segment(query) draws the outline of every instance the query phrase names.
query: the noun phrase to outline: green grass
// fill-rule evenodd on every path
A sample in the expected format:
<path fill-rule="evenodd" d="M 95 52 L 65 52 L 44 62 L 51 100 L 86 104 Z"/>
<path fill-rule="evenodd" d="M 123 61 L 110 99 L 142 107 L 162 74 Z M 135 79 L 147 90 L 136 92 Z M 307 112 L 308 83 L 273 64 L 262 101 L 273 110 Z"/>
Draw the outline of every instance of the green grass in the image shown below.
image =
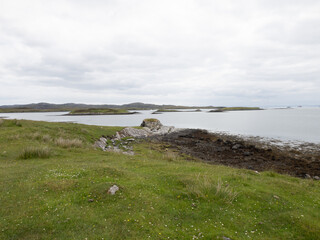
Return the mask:
<path fill-rule="evenodd" d="M 256 173 L 252 171 L 205 164 L 197 161 L 185 161 L 186 156 L 182 156 L 168 148 L 161 151 L 158 145 L 146 143 L 138 143 L 134 145 L 135 156 L 128 156 L 92 148 L 93 141 L 102 135 L 113 135 L 121 127 L 111 127 L 89 126 L 71 123 L 56 123 L 36 122 L 19 120 L 20 127 L 12 120 L 4 120 L 0 127 L 0 239 L 220 239 L 224 236 L 233 239 L 320 239 L 320 182 L 296 178 L 271 172 Z M 20 159 L 21 152 L 27 147 L 50 148 L 50 157 Z M 82 142 L 81 147 L 65 147 L 55 143 L 59 138 L 71 140 L 78 139 Z M 115 184 L 121 188 L 114 196 L 107 194 L 107 190 Z"/>
<path fill-rule="evenodd" d="M 19 158 L 23 159 L 38 158 L 49 158 L 50 156 L 50 149 L 47 147 L 27 147 L 23 149 L 19 156 Z"/>
<path fill-rule="evenodd" d="M 160 120 L 153 118 L 148 118 L 143 120 L 145 122 L 157 122 Z"/>
<path fill-rule="evenodd" d="M 93 108 L 89 109 L 79 109 L 73 110 L 68 114 L 71 115 L 103 115 L 122 114 L 127 114 L 131 113 L 127 110 L 125 109 L 98 109 Z"/>

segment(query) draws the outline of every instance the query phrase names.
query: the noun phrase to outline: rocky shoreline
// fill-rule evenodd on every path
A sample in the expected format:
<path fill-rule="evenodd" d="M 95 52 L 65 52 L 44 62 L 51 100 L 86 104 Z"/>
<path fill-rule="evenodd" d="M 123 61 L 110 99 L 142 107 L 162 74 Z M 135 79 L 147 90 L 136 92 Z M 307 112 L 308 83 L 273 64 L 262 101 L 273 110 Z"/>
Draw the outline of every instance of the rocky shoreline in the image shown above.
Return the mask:
<path fill-rule="evenodd" d="M 146 119 L 141 125 L 142 129 L 130 128 L 125 128 L 110 138 L 102 137 L 95 144 L 96 147 L 100 147 L 105 151 L 115 151 L 131 155 L 135 153 L 132 150 L 132 143 L 137 139 L 143 139 L 147 141 L 164 145 L 167 148 L 171 148 L 181 153 L 211 164 L 220 164 L 233 167 L 249 169 L 256 171 L 273 171 L 298 177 L 320 180 L 320 150 L 315 146 L 306 146 L 303 148 L 280 146 L 264 143 L 260 141 L 252 139 L 245 139 L 238 136 L 234 136 L 216 133 L 210 133 L 206 130 L 194 129 L 180 129 L 164 126 L 157 119 Z"/>

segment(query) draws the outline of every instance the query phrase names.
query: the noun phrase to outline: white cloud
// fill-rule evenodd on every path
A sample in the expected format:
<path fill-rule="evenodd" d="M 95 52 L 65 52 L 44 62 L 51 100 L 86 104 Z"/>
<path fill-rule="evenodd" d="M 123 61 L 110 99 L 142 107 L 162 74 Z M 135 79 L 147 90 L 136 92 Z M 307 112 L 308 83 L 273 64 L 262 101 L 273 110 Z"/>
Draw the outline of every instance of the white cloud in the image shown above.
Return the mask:
<path fill-rule="evenodd" d="M 0 2 L 0 104 L 23 103 L 42 101 L 61 103 L 66 102 L 105 103 L 125 103 L 136 101 L 193 105 L 264 105 L 319 104 L 320 80 L 320 15 L 320 2 L 315 0 L 298 1 L 252 0 L 230 1 L 188 0 L 164 1 L 148 0 L 130 0 L 111 1 L 93 0 L 69 1 L 12 0 Z"/>

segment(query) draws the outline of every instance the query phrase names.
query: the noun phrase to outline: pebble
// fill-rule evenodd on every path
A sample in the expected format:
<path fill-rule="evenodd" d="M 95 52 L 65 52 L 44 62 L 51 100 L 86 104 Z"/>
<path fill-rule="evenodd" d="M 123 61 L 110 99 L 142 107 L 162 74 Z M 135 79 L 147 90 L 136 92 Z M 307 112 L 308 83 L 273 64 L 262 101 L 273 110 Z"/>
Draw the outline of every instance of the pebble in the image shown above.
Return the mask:
<path fill-rule="evenodd" d="M 236 150 L 242 147 L 241 146 L 240 144 L 235 144 L 232 148 L 234 150 Z"/>
<path fill-rule="evenodd" d="M 114 186 L 110 187 L 107 193 L 113 195 L 119 190 L 119 187 L 116 185 L 112 185 Z"/>
<path fill-rule="evenodd" d="M 244 152 L 243 155 L 246 156 L 250 156 L 252 154 L 249 152 Z"/>
<path fill-rule="evenodd" d="M 311 179 L 311 176 L 309 174 L 305 174 L 305 178 L 307 179 Z"/>
<path fill-rule="evenodd" d="M 273 197 L 277 199 L 279 199 L 279 196 L 275 195 Z"/>

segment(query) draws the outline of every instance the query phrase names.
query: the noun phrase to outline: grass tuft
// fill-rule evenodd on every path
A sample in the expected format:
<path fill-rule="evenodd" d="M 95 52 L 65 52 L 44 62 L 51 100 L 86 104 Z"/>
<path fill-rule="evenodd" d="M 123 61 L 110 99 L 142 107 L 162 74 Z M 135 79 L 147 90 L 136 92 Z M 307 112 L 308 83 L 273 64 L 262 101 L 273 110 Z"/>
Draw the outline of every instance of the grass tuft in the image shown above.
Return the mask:
<path fill-rule="evenodd" d="M 235 200 L 238 195 L 238 193 L 234 191 L 233 190 L 228 184 L 223 184 L 223 183 L 220 178 L 215 188 L 216 192 L 215 193 L 216 196 L 218 196 L 226 201 L 226 202 L 231 203 Z"/>
<path fill-rule="evenodd" d="M 79 148 L 83 146 L 83 144 L 82 140 L 78 139 L 65 139 L 61 137 L 57 139 L 56 138 L 55 144 L 60 147 L 65 148 Z"/>
<path fill-rule="evenodd" d="M 47 147 L 27 147 L 23 149 L 19 156 L 20 159 L 24 159 L 39 158 L 49 158 L 51 154 L 50 151 L 51 150 Z"/>
<path fill-rule="evenodd" d="M 217 182 L 213 180 L 206 175 L 200 176 L 200 173 L 195 179 L 195 180 L 190 181 L 186 181 L 186 187 L 189 194 L 197 196 L 199 198 L 204 198 L 213 197 L 215 196 L 227 203 L 231 203 L 235 200 L 238 195 L 238 193 L 233 190 L 228 184 L 224 184 L 220 178 Z"/>

